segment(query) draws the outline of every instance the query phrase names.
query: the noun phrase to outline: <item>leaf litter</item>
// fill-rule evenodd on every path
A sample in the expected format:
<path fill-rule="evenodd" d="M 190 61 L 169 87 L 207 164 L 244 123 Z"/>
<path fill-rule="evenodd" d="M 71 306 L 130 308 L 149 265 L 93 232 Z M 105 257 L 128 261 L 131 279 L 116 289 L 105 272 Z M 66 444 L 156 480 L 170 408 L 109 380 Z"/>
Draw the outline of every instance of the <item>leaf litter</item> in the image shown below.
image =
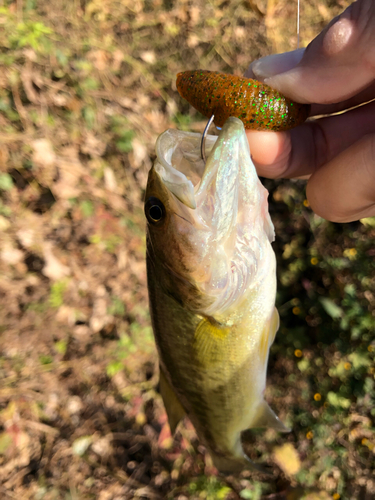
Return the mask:
<path fill-rule="evenodd" d="M 175 76 L 178 71 L 199 68 L 240 73 L 258 56 L 295 47 L 295 6 L 286 1 L 162 2 L 105 0 L 76 3 L 6 1 L 0 8 L 0 469 L 0 497 L 7 499 L 200 499 L 371 498 L 374 493 L 373 372 L 375 290 L 372 245 L 375 225 L 370 220 L 346 226 L 329 224 L 313 215 L 306 206 L 302 181 L 267 181 L 278 239 L 275 246 L 279 257 L 279 303 L 282 326 L 271 354 L 268 400 L 294 431 L 284 438 L 268 432 L 252 433 L 251 458 L 270 464 L 275 472 L 271 479 L 245 472 L 239 477 L 219 477 L 187 420 L 172 439 L 157 386 L 158 373 L 147 305 L 144 226 L 142 199 L 157 135 L 170 126 L 202 131 L 205 121 L 176 95 Z M 301 32 L 305 44 L 349 2 L 302 2 Z"/>

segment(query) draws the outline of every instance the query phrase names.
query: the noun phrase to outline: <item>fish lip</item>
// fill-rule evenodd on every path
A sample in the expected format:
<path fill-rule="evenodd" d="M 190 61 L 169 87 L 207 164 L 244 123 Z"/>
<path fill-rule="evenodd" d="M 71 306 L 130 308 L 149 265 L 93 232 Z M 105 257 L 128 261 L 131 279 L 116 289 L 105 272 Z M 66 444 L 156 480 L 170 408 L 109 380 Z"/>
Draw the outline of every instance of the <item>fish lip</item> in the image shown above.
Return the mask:
<path fill-rule="evenodd" d="M 206 144 L 207 160 L 205 165 L 201 157 L 200 149 L 202 137 L 200 133 L 181 131 L 174 129 L 169 129 L 159 136 L 156 145 L 157 162 L 155 164 L 155 169 L 170 192 L 184 205 L 195 210 L 205 197 L 205 187 L 210 180 L 215 177 L 218 170 L 215 166 L 219 142 L 221 147 L 225 147 L 226 141 L 230 139 L 234 145 L 237 139 L 243 134 L 244 128 L 242 122 L 238 118 L 230 117 L 222 128 L 218 136 L 206 135 Z M 188 170 L 200 179 L 194 184 L 183 171 Z"/>
<path fill-rule="evenodd" d="M 224 242 L 241 222 L 238 217 L 242 218 L 243 206 L 249 207 L 248 200 L 254 197 L 259 181 L 255 168 L 250 158 L 250 150 L 242 121 L 234 117 L 230 117 L 225 123 L 207 160 L 200 184 L 196 189 L 195 198 L 199 215 L 202 221 L 212 228 L 218 242 Z"/>
<path fill-rule="evenodd" d="M 198 174 L 196 170 L 203 169 L 204 163 L 200 156 L 200 145 L 202 137 L 200 133 L 189 132 L 172 129 L 168 129 L 158 137 L 156 144 L 157 161 L 155 165 L 155 169 L 162 179 L 164 184 L 169 190 L 178 200 L 191 209 L 196 209 L 195 188 L 193 183 L 182 170 L 189 170 L 201 179 L 201 175 Z M 217 137 L 209 135 L 206 139 L 206 144 L 210 150 L 217 139 Z M 176 167 L 173 165 L 177 163 Z"/>
<path fill-rule="evenodd" d="M 158 137 L 156 144 L 156 153 L 160 164 L 154 167 L 163 180 L 164 183 L 168 188 L 179 200 L 190 208 L 195 209 L 196 207 L 194 196 L 194 187 L 191 181 L 188 180 L 184 174 L 172 166 L 172 156 L 178 146 L 178 142 L 171 140 L 171 131 L 168 129 Z"/>
<path fill-rule="evenodd" d="M 217 165 L 218 161 L 218 150 L 225 148 L 229 140 L 236 144 L 244 131 L 243 123 L 237 117 L 230 117 L 221 129 L 219 136 L 215 144 L 207 158 L 205 169 L 202 176 L 201 181 L 197 189 L 195 194 L 198 206 L 205 194 L 205 190 L 210 180 L 217 175 L 218 171 Z"/>

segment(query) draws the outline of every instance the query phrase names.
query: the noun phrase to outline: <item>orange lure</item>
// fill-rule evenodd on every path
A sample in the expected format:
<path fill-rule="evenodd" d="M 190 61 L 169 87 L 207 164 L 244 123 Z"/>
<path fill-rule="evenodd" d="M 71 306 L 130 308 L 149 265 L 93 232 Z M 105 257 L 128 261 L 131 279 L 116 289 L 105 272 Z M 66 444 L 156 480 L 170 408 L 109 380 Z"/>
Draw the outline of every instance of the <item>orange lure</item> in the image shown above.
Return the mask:
<path fill-rule="evenodd" d="M 206 117 L 215 116 L 214 121 L 218 127 L 222 127 L 227 119 L 232 116 L 239 118 L 247 129 L 281 131 L 288 130 L 304 122 L 309 114 L 310 106 L 294 102 L 267 85 L 256 80 L 207 70 L 196 70 L 177 73 L 177 89 L 181 96 Z"/>

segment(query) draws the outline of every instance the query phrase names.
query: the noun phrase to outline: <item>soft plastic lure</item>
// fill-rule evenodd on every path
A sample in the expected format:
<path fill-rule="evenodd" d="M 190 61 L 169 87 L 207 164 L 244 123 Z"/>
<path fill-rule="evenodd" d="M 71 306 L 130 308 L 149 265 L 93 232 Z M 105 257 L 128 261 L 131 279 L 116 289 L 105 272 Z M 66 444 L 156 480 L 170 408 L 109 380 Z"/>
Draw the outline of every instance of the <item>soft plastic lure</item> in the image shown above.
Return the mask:
<path fill-rule="evenodd" d="M 223 73 L 204 70 L 185 71 L 177 75 L 177 89 L 181 96 L 206 117 L 215 116 L 214 121 L 218 127 L 222 127 L 228 118 L 232 116 L 239 118 L 247 129 L 281 131 L 288 130 L 304 122 L 309 114 L 310 106 L 294 102 L 267 85 L 256 80 Z"/>

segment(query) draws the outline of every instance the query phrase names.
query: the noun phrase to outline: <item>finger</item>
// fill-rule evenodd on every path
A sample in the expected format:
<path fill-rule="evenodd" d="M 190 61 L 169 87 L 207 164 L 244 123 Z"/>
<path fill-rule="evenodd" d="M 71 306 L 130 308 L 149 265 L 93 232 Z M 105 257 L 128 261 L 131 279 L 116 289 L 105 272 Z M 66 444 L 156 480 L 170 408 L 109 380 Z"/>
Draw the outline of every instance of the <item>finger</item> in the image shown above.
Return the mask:
<path fill-rule="evenodd" d="M 282 177 L 285 172 L 290 161 L 292 147 L 291 132 L 262 132 L 247 130 L 246 132 L 250 148 L 251 155 L 259 175 L 268 178 L 275 178 Z"/>
<path fill-rule="evenodd" d="M 311 121 L 304 124 L 288 132 L 277 133 L 273 132 L 247 132 L 251 153 L 259 175 L 270 178 L 278 178 L 283 177 L 290 178 L 313 174 L 321 166 L 329 162 L 347 148 L 368 134 L 375 133 L 375 101 L 342 114 Z"/>
<path fill-rule="evenodd" d="M 299 177 L 311 174 L 316 169 L 316 150 L 324 141 L 320 139 L 321 135 L 316 132 L 316 126 L 312 122 L 303 125 L 291 131 L 285 132 L 264 132 L 246 131 L 253 160 L 259 175 L 268 178 L 288 178 Z"/>
<path fill-rule="evenodd" d="M 279 54 L 264 57 L 261 60 L 255 61 L 251 64 L 245 73 L 244 76 L 248 78 L 258 78 L 253 71 L 253 67 L 262 62 L 262 68 L 266 67 L 265 73 L 270 72 L 268 71 L 279 73 L 287 71 L 296 65 L 302 58 L 305 49 L 300 49 L 295 51 Z M 313 104 L 311 108 L 310 116 L 313 116 L 329 114 L 340 112 L 370 101 L 375 99 L 375 83 L 373 80 L 369 86 L 352 97 L 333 104 Z"/>
<path fill-rule="evenodd" d="M 375 99 L 375 81 L 368 86 L 368 87 L 351 98 L 345 100 L 335 104 L 313 104 L 311 107 L 310 116 L 325 115 L 340 112 L 371 101 Z"/>
<path fill-rule="evenodd" d="M 297 66 L 282 73 L 278 73 L 278 68 L 275 62 L 275 70 L 261 60 L 252 65 L 252 70 L 256 77 L 298 102 L 323 104 L 340 102 L 350 98 L 370 85 L 374 81 L 375 71 L 375 3 L 371 0 L 358 0 L 349 7 L 345 12 L 335 19 L 309 44 Z"/>
<path fill-rule="evenodd" d="M 285 72 L 295 67 L 301 60 L 304 54 L 305 48 L 301 48 L 296 50 L 280 54 L 273 54 L 252 62 L 244 74 L 245 78 L 256 78 L 258 77 L 254 70 L 258 69 L 261 75 L 269 76 Z"/>
<path fill-rule="evenodd" d="M 311 177 L 307 186 L 307 198 L 314 212 L 326 219 L 336 222 L 350 222 L 361 218 L 375 216 L 375 133 L 366 136 L 345 150 L 339 155 L 316 171 Z"/>

